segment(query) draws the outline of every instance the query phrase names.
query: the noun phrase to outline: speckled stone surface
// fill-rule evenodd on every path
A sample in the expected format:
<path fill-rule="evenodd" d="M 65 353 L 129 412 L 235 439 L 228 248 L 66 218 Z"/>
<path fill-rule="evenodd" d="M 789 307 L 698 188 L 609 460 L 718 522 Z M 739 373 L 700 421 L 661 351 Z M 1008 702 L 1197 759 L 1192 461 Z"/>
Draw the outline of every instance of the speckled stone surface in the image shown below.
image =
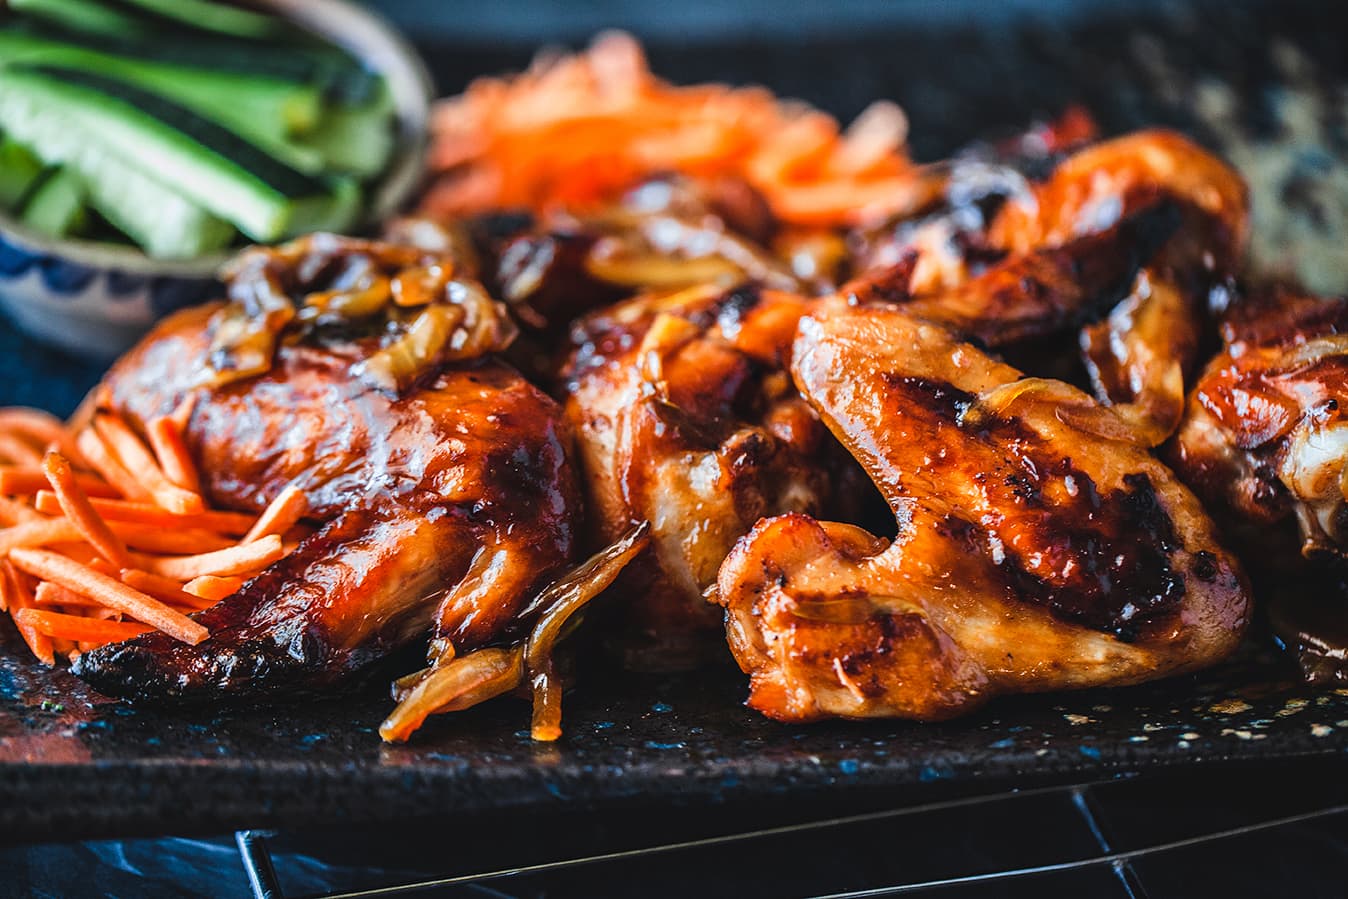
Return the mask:
<path fill-rule="evenodd" d="M 138 710 L 101 699 L 63 672 L 44 672 L 26 661 L 12 636 L 0 641 L 0 840 L 224 830 L 228 828 L 401 821 L 506 809 L 579 810 L 623 804 L 713 804 L 755 797 L 799 797 L 892 794 L 896 802 L 964 792 L 1069 780 L 1094 780 L 1167 766 L 1202 765 L 1348 753 L 1348 689 L 1314 691 L 1289 680 L 1271 659 L 1248 658 L 1203 675 L 1138 688 L 1010 699 L 964 721 L 934 725 L 889 722 L 786 727 L 742 708 L 743 680 L 730 670 L 679 679 L 594 674 L 566 699 L 564 739 L 553 745 L 532 744 L 527 735 L 528 706 L 508 699 L 468 713 L 434 719 L 409 746 L 384 746 L 374 730 L 391 703 L 375 684 L 343 694 L 247 709 Z"/>
<path fill-rule="evenodd" d="M 674 680 L 593 674 L 566 698 L 564 739 L 547 747 L 528 741 L 526 706 L 508 699 L 465 714 L 433 720 L 409 747 L 384 747 L 374 730 L 390 706 L 381 682 L 333 696 L 241 709 L 138 710 L 99 699 L 66 674 L 39 670 L 25 659 L 10 626 L 0 623 L 0 841 L 223 831 L 230 828 L 431 820 L 490 810 L 576 812 L 607 807 L 696 805 L 827 796 L 905 801 L 1056 781 L 1082 781 L 1179 766 L 1235 766 L 1305 756 L 1348 758 L 1348 690 L 1308 690 L 1273 658 L 1252 653 L 1209 673 L 1136 688 L 1005 700 L 969 719 L 941 725 L 832 723 L 805 728 L 776 725 L 743 708 L 744 680 L 731 670 Z M 1112 131 L 1157 122 L 1187 127 L 1214 144 L 1238 147 L 1261 166 L 1279 138 L 1277 85 L 1341 83 L 1345 62 L 1335 30 L 1321 25 L 1313 3 L 1251 4 L 1265 12 L 1199 17 L 1177 2 L 1175 19 L 1123 28 L 1105 21 L 1071 33 L 1045 29 L 1029 34 L 901 34 L 753 46 L 652 48 L 656 69 L 681 79 L 757 80 L 851 117 L 872 97 L 895 96 L 909 109 L 917 154 L 930 159 L 972 137 L 1083 101 Z M 98 374 L 97 365 L 43 352 L 0 319 L 0 405 L 26 402 L 68 413 Z M 1329 226 L 1299 232 L 1309 246 L 1348 246 L 1328 232 L 1348 193 L 1333 194 L 1346 157 L 1344 130 L 1329 127 L 1315 158 L 1288 157 L 1290 175 L 1324 185 L 1297 202 L 1324 205 Z M 528 59 L 523 49 L 448 48 L 427 53 L 444 89 L 457 89 L 471 74 L 517 66 Z M 1242 104 L 1236 136 L 1216 132 L 1188 101 L 1215 81 L 1232 85 Z"/>

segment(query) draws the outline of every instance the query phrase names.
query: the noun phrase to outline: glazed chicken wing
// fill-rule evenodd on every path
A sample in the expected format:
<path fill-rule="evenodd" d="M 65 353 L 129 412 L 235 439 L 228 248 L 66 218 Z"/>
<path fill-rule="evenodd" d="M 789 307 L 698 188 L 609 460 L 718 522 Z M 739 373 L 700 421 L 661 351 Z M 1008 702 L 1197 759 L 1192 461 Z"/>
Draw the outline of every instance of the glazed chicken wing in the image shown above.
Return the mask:
<path fill-rule="evenodd" d="M 777 719 L 808 720 L 831 716 L 940 719 L 961 713 L 998 694 L 1137 682 L 1209 665 L 1235 647 L 1249 618 L 1250 602 L 1242 574 L 1194 497 L 1141 446 L 1113 413 L 1064 383 L 1032 379 L 895 306 L 831 304 L 801 320 L 792 370 L 801 392 L 879 487 L 899 524 L 892 544 L 856 527 L 795 514 L 764 520 L 739 542 L 719 572 L 716 600 L 725 607 L 730 646 L 752 683 L 750 705 Z"/>
<path fill-rule="evenodd" d="M 1239 271 L 1249 233 L 1248 191 L 1241 176 L 1229 165 L 1178 134 L 1151 129 L 1089 146 L 1061 161 L 1046 180 L 1007 202 L 991 225 L 989 242 L 1014 254 L 1079 240 L 1162 200 L 1177 206 L 1182 218 L 1171 239 L 1141 257 L 1144 266 L 1126 296 L 1111 312 L 1081 329 L 1080 348 L 1096 397 L 1116 410 L 1143 442 L 1156 447 L 1176 430 L 1183 412 L 1186 381 L 1196 370 L 1209 293 Z"/>
<path fill-rule="evenodd" d="M 1306 671 L 1313 679 L 1348 680 L 1348 628 L 1343 604 L 1348 596 L 1348 410 L 1348 299 L 1322 299 L 1274 289 L 1233 304 L 1222 326 L 1224 350 L 1209 363 L 1188 401 L 1184 420 L 1170 453 L 1177 472 L 1203 497 L 1269 581 L 1275 627 L 1298 653 Z"/>
<path fill-rule="evenodd" d="M 415 315 L 402 338 L 391 339 L 392 324 L 352 312 L 379 293 L 387 304 L 391 284 L 376 277 L 382 251 L 352 252 L 344 242 L 333 252 L 307 252 L 270 279 L 233 287 L 235 297 L 256 305 L 271 288 L 272 312 L 311 318 L 312 330 L 282 337 L 257 373 L 221 375 L 223 346 L 264 318 L 218 304 L 188 311 L 167 320 L 111 371 L 102 389 L 102 404 L 138 427 L 173 410 L 190 394 L 197 398 L 185 435 L 205 477 L 203 488 L 218 506 L 258 512 L 289 484 L 302 489 L 319 529 L 284 558 L 199 617 L 212 636 L 194 647 L 157 633 L 83 653 L 73 671 L 106 695 L 158 699 L 215 696 L 311 687 L 341 679 L 401 646 L 433 635 L 432 658 L 474 648 L 500 636 L 539 585 L 572 559 L 580 505 L 570 461 L 570 437 L 558 405 L 489 353 L 508 342 L 508 329 L 495 306 L 467 310 L 466 285 L 431 284 L 432 293 L 449 292 L 451 302 L 411 308 L 415 293 L 452 264 L 439 259 L 434 272 L 410 267 L 392 275 L 397 295 Z M 236 359 L 247 360 L 265 328 L 235 341 Z M 413 356 L 421 362 L 409 382 L 401 381 Z M 297 281 L 309 292 L 302 305 L 293 290 Z"/>
<path fill-rule="evenodd" d="M 791 339 L 809 301 L 791 294 L 748 286 L 732 290 L 698 288 L 669 295 L 642 296 L 581 320 L 573 332 L 574 351 L 565 370 L 566 412 L 577 433 L 578 455 L 598 544 L 612 541 L 639 521 L 651 521 L 654 552 L 625 575 L 633 632 L 627 661 L 638 667 L 684 667 L 693 663 L 708 634 L 719 627 L 718 617 L 702 596 L 734 542 L 760 518 L 790 511 L 820 512 L 831 491 L 830 436 L 794 389 L 785 371 Z"/>
<path fill-rule="evenodd" d="M 1069 155 L 1045 154 L 1030 160 L 958 159 L 952 164 L 946 192 L 948 208 L 924 221 L 899 223 L 888 236 L 862 235 L 862 260 L 869 280 L 892 280 L 885 270 L 911 256 L 909 283 L 884 298 L 907 303 L 911 314 L 942 323 L 989 346 L 1013 349 L 1036 372 L 1074 376 L 1076 350 L 1052 341 L 1080 329 L 1079 352 L 1097 398 L 1115 408 L 1147 445 L 1159 445 L 1175 430 L 1182 415 L 1186 380 L 1196 369 L 1208 295 L 1239 269 L 1248 232 L 1247 190 L 1237 172 L 1193 143 L 1171 132 L 1145 131 L 1085 147 Z M 1044 181 L 1033 181 L 1020 169 L 1041 167 L 1043 162 L 1054 163 Z M 1063 132 L 1081 136 L 1080 125 Z M 1045 345 L 1019 347 L 1027 341 Z"/>

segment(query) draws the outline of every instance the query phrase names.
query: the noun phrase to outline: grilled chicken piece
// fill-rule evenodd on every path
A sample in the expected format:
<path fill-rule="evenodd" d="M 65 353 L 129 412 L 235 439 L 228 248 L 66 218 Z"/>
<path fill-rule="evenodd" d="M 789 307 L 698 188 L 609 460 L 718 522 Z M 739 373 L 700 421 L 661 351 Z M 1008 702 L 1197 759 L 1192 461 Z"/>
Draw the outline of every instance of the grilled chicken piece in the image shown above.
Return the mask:
<path fill-rule="evenodd" d="M 1222 326 L 1223 352 L 1210 362 L 1189 398 L 1184 420 L 1170 453 L 1176 470 L 1198 493 L 1247 552 L 1258 577 L 1268 582 L 1271 614 L 1275 628 L 1298 655 L 1307 674 L 1315 680 L 1348 681 L 1348 617 L 1343 613 L 1348 596 L 1348 359 L 1348 298 L 1324 299 L 1275 290 L 1233 304 Z"/>
<path fill-rule="evenodd" d="M 1081 352 L 1097 398 L 1116 409 L 1145 445 L 1157 446 L 1174 432 L 1183 414 L 1186 379 L 1195 374 L 1209 293 L 1239 271 L 1249 235 L 1248 191 L 1241 176 L 1226 163 L 1179 135 L 1163 131 L 1142 131 L 1083 149 L 1059 163 L 1046 181 L 1035 185 L 1030 195 L 1010 198 L 990 228 L 990 243 L 1014 253 L 1081 240 L 1080 235 L 1097 232 L 1163 198 L 1180 208 L 1183 223 L 1159 252 L 1142 257 L 1146 265 L 1126 297 L 1108 316 L 1087 325 L 1081 333 Z"/>
<path fill-rule="evenodd" d="M 889 305 L 851 306 L 836 301 L 803 319 L 794 349 L 793 375 L 802 393 L 879 487 L 899 524 L 892 544 L 856 527 L 793 514 L 762 521 L 738 544 L 719 572 L 716 600 L 726 608 L 729 645 L 753 684 L 749 705 L 776 719 L 803 721 L 831 716 L 941 719 L 964 713 L 997 694 L 1138 682 L 1207 666 L 1234 649 L 1248 621 L 1251 600 L 1236 562 L 1221 546 L 1199 503 L 1164 466 L 1133 441 L 1124 423 L 1085 394 L 1060 382 L 1029 379 L 933 324 L 924 323 Z"/>
<path fill-rule="evenodd" d="M 212 305 L 182 313 L 167 320 L 114 368 L 105 382 L 104 403 L 138 426 L 170 411 L 194 390 L 199 396 L 186 433 L 212 500 L 223 507 L 258 512 L 288 484 L 300 485 L 321 528 L 292 553 L 197 619 L 212 631 L 209 640 L 193 647 L 156 633 L 82 654 L 73 665 L 74 672 L 104 694 L 145 699 L 204 698 L 319 686 L 342 679 L 399 647 L 435 634 L 440 648 L 470 649 L 498 636 L 540 583 L 572 558 L 580 503 L 568 459 L 570 437 L 557 405 L 510 368 L 487 357 L 436 368 L 398 396 L 350 375 L 351 365 L 373 353 L 374 338 L 282 343 L 268 373 L 215 388 L 197 387 L 210 364 Z"/>
<path fill-rule="evenodd" d="M 785 369 L 792 336 L 810 302 L 794 295 L 750 286 L 733 290 L 703 289 L 638 297 L 581 320 L 571 336 L 575 348 L 564 370 L 567 415 L 577 435 L 578 459 L 588 497 L 595 545 L 610 543 L 643 519 L 651 522 L 654 551 L 623 574 L 632 639 L 625 644 L 628 665 L 640 668 L 689 667 L 711 645 L 706 636 L 719 629 L 719 617 L 702 597 L 732 545 L 761 517 L 792 511 L 821 512 L 835 474 L 829 458 L 836 445 L 793 387 Z"/>
<path fill-rule="evenodd" d="M 1194 373 L 1204 329 L 1204 315 L 1199 302 L 1205 291 L 1180 285 L 1171 271 L 1156 268 L 1140 271 L 1128 295 L 1103 319 L 1085 326 L 1080 333 L 1080 349 L 1095 395 L 1129 425 L 1137 440 L 1148 447 L 1157 447 L 1173 434 L 1183 417 L 1187 379 Z"/>
<path fill-rule="evenodd" d="M 1176 470 L 1215 509 L 1254 525 L 1260 535 L 1282 522 L 1297 521 L 1305 555 L 1348 553 L 1348 502 L 1344 501 L 1348 453 L 1348 299 L 1325 300 L 1276 292 L 1234 304 L 1222 327 L 1223 351 L 1209 363 L 1192 393 L 1172 455 Z"/>
<path fill-rule="evenodd" d="M 1140 212 L 1097 234 L 1090 234 L 1063 245 L 1041 248 L 1007 258 L 967 281 L 922 296 L 910 286 L 893 285 L 894 277 L 908 270 L 908 264 L 875 275 L 849 290 L 860 299 L 875 298 L 902 303 L 909 313 L 924 320 L 938 321 L 989 346 L 1000 347 L 1058 333 L 1079 326 L 1114 306 L 1125 294 L 1141 265 L 1172 235 L 1176 220 L 1170 208 L 1158 206 Z M 920 276 L 921 255 L 911 261 L 913 275 Z"/>
<path fill-rule="evenodd" d="M 1081 328 L 1079 351 L 1097 398 L 1116 409 L 1145 444 L 1156 447 L 1175 431 L 1183 412 L 1186 379 L 1195 373 L 1208 296 L 1239 269 L 1248 232 L 1248 204 L 1244 183 L 1233 169 L 1195 144 L 1170 132 L 1146 131 L 1091 146 L 1064 157 L 1056 151 L 1021 160 L 962 158 L 952 163 L 947 188 L 948 208 L 923 220 L 899 224 L 888 233 L 860 235 L 860 261 L 873 278 L 884 278 L 883 267 L 914 257 L 909 285 L 887 299 L 909 301 L 912 314 L 943 323 L 990 346 L 1014 348 L 1036 373 L 1074 374 L 1066 345 L 1016 346 Z M 1046 179 L 1033 183 L 1021 169 L 1040 169 L 1045 161 L 1054 163 Z M 1091 129 L 1080 124 L 1063 130 L 1066 136 L 1088 137 Z M 996 198 L 1005 199 L 989 223 L 984 210 Z"/>

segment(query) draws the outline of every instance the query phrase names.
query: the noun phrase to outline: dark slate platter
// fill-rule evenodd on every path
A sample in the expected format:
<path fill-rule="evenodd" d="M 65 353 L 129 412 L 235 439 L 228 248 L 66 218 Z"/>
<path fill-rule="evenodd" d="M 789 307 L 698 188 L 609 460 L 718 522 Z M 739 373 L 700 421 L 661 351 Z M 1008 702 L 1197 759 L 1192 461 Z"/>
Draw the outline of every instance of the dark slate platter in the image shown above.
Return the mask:
<path fill-rule="evenodd" d="M 8 623 L 0 624 L 0 842 L 384 822 L 459 821 L 470 814 L 571 814 L 608 808 L 798 804 L 824 799 L 854 807 L 1196 766 L 1248 771 L 1248 765 L 1348 756 L 1348 689 L 1309 690 L 1269 651 L 1257 648 L 1208 673 L 1130 689 L 1007 699 L 968 719 L 938 726 L 891 722 L 785 727 L 743 709 L 744 680 L 732 670 L 660 679 L 593 671 L 565 702 L 566 737 L 553 746 L 529 742 L 526 706 L 510 700 L 432 722 L 409 747 L 384 747 L 374 731 L 390 704 L 380 683 L 341 694 L 242 709 L 139 710 L 100 699 L 68 675 L 31 666 Z M 1082 101 L 1111 131 L 1160 122 L 1183 127 L 1214 145 L 1248 147 L 1277 143 L 1280 96 L 1345 82 L 1345 57 L 1314 3 L 1176 4 L 1174 15 L 1143 21 L 1091 21 L 1017 31 L 912 30 L 847 39 L 651 48 L 657 70 L 681 79 L 756 80 L 851 117 L 873 97 L 895 97 L 911 114 L 916 154 L 932 159 L 979 135 L 999 132 Z M 0 320 L 0 405 L 27 403 L 67 413 L 98 376 L 100 366 L 41 351 Z M 528 60 L 525 48 L 427 48 L 427 58 L 445 90 L 456 90 L 473 74 L 515 67 Z M 1196 84 L 1229 84 L 1240 103 L 1233 133 L 1191 114 Z M 1308 177 L 1330 180 L 1348 158 L 1348 128 L 1329 115 Z M 1302 190 L 1334 212 L 1335 197 Z M 1291 78 L 1282 45 L 1297 49 Z M 1325 234 L 1302 229 L 1305 240 L 1324 242 Z"/>
<path fill-rule="evenodd" d="M 821 798 L 908 801 L 967 792 L 1069 781 L 1090 781 L 1171 767 L 1338 755 L 1348 752 L 1348 689 L 1309 691 L 1271 658 L 1254 653 L 1208 673 L 1136 688 L 1010 699 L 962 721 L 938 725 L 889 722 L 785 727 L 742 708 L 743 680 L 731 670 L 677 678 L 594 674 L 566 699 L 564 739 L 552 746 L 531 743 L 526 704 L 509 699 L 459 715 L 434 719 L 410 746 L 384 746 L 374 730 L 391 703 L 375 685 L 339 695 L 245 709 L 137 710 L 97 697 L 66 673 L 41 671 L 24 659 L 15 638 L 0 644 L 0 839 L 24 840 L 330 824 L 396 822 L 513 810 L 531 814 L 625 806 L 709 805 L 747 800 L 810 802 Z"/>

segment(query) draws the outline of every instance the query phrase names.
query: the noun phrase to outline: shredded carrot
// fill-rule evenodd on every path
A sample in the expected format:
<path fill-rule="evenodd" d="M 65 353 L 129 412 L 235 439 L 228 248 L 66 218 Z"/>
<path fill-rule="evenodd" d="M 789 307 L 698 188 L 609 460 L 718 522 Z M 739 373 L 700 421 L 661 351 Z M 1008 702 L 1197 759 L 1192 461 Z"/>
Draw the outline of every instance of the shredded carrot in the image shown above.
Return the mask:
<path fill-rule="evenodd" d="M 189 582 L 183 587 L 184 592 L 206 599 L 217 601 L 237 593 L 245 582 L 245 578 L 237 576 L 227 577 L 208 576 L 197 577 Z"/>
<path fill-rule="evenodd" d="M 135 566 L 148 572 L 186 581 L 205 575 L 225 576 L 247 574 L 260 570 L 284 557 L 285 549 L 280 536 L 270 535 L 251 543 L 243 544 L 218 551 L 196 555 L 179 557 L 133 556 Z"/>
<path fill-rule="evenodd" d="M 256 522 L 256 517 L 243 513 L 210 510 L 192 515 L 178 515 L 151 504 L 112 499 L 91 498 L 92 507 L 107 521 L 159 526 L 166 528 L 199 529 L 234 536 L 246 534 Z M 34 506 L 37 512 L 48 514 L 61 514 L 61 509 L 54 494 L 49 491 L 41 491 L 35 495 Z"/>
<path fill-rule="evenodd" d="M 189 396 L 171 413 L 147 424 L 147 444 L 123 419 L 107 411 L 114 399 L 105 387 L 92 392 L 68 426 L 37 410 L 0 409 L 0 612 L 8 612 L 34 655 L 50 666 L 58 655 L 71 659 L 111 642 L 156 629 L 193 645 L 209 636 L 206 628 L 188 617 L 237 592 L 244 582 L 289 552 L 313 530 L 300 520 L 308 510 L 304 495 L 295 487 L 284 489 L 261 516 L 208 508 L 199 491 L 200 477 L 181 437 L 197 401 Z"/>
<path fill-rule="evenodd" d="M 153 525 L 146 525 L 124 522 L 112 522 L 110 529 L 129 546 L 145 552 L 170 555 L 195 555 L 223 550 L 237 545 L 233 539 L 212 532 L 198 529 L 169 529 Z M 121 564 L 129 567 L 129 558 Z"/>
<path fill-rule="evenodd" d="M 39 633 L 51 637 L 93 644 L 101 644 L 129 639 L 154 630 L 144 625 L 131 622 L 119 622 L 69 615 L 41 609 L 24 608 L 15 615 L 15 622 L 30 627 Z"/>
<path fill-rule="evenodd" d="M 89 609 L 106 609 L 101 604 L 66 588 L 50 582 L 44 581 L 39 583 L 35 591 L 35 603 L 41 606 L 56 605 Z"/>
<path fill-rule="evenodd" d="M 183 437 L 182 430 L 172 416 L 153 419 L 147 426 L 147 435 L 152 449 L 167 479 L 176 486 L 198 495 L 201 490 L 200 478 Z"/>
<path fill-rule="evenodd" d="M 28 521 L 39 520 L 43 517 L 34 509 L 22 503 L 0 495 L 0 525 L 8 526 Z"/>
<path fill-rule="evenodd" d="M 110 491 L 102 494 L 105 498 L 116 498 L 123 497 L 142 502 L 152 502 L 153 498 L 149 492 L 136 478 L 132 476 L 115 456 L 98 433 L 92 427 L 80 432 L 77 438 L 77 445 L 94 470 L 111 486 Z M 91 490 L 89 495 L 95 495 Z"/>
<path fill-rule="evenodd" d="M 91 565 L 98 563 L 108 565 L 107 560 L 94 548 L 86 542 L 50 543 L 43 548 L 66 556 L 82 564 Z"/>
<path fill-rule="evenodd" d="M 284 535 L 308 512 L 309 504 L 306 496 L 296 485 L 291 484 L 281 491 L 259 518 L 254 526 L 243 539 L 243 544 L 251 543 L 270 535 Z"/>
<path fill-rule="evenodd" d="M 85 537 L 75 524 L 64 518 L 45 518 L 43 519 L 24 522 L 0 531 L 0 558 L 16 548 L 49 546 L 53 544 L 77 542 Z"/>
<path fill-rule="evenodd" d="M 35 598 L 24 577 L 8 560 L 0 564 L 3 569 L 0 573 L 0 589 L 4 594 L 4 606 L 11 616 L 16 616 L 20 612 L 33 606 Z M 51 666 L 55 664 L 54 648 L 50 637 L 40 633 L 31 626 L 16 620 L 15 622 L 23 639 L 35 656 L 46 665 Z"/>
<path fill-rule="evenodd" d="M 185 592 L 181 581 L 137 569 L 124 569 L 116 575 L 126 585 L 171 605 L 194 606 L 199 598 Z"/>
<path fill-rule="evenodd" d="M 106 414 L 97 414 L 94 420 L 94 428 L 107 446 L 111 448 L 125 469 L 136 475 L 144 489 L 159 506 L 176 514 L 196 514 L 204 511 L 204 503 L 200 495 L 176 485 L 169 480 L 154 457 L 141 440 L 121 418 Z"/>
<path fill-rule="evenodd" d="M 47 413 L 38 410 L 22 408 L 0 408 L 0 430 L 27 436 L 31 441 L 40 445 L 63 445 L 69 442 L 67 431 L 58 419 Z"/>
<path fill-rule="evenodd" d="M 43 469 L 37 466 L 26 467 L 0 466 L 0 496 L 29 496 L 50 488 Z M 76 475 L 77 481 L 86 494 L 92 497 L 115 498 L 120 495 L 115 487 L 97 478 L 85 475 Z"/>
<path fill-rule="evenodd" d="M 185 433 L 198 401 L 198 394 L 192 393 L 185 397 L 168 417 L 173 421 L 180 433 Z"/>
<path fill-rule="evenodd" d="M 790 223 L 844 225 L 913 208 L 913 184 L 926 178 L 906 156 L 907 121 L 899 108 L 883 101 L 868 108 L 844 133 L 832 117 L 799 103 L 779 101 L 764 89 L 703 85 L 679 88 L 653 76 L 638 43 L 627 34 L 603 34 L 584 54 L 542 57 L 527 72 L 507 78 L 479 78 L 461 95 L 440 103 L 433 114 L 430 165 L 440 177 L 423 199 L 422 210 L 434 216 L 457 216 L 505 208 L 584 210 L 610 200 L 646 177 L 673 172 L 706 179 L 739 178 L 758 191 L 778 218 Z"/>
<path fill-rule="evenodd" d="M 31 465 L 40 463 L 42 455 L 40 450 L 13 434 L 0 432 L 0 459 L 12 463 L 22 465 Z"/>
<path fill-rule="evenodd" d="M 206 628 L 155 599 L 101 573 L 58 554 L 37 549 L 16 549 L 10 552 L 10 560 L 16 568 L 39 578 L 51 581 L 95 600 L 159 630 L 183 642 L 194 645 L 210 636 Z"/>
<path fill-rule="evenodd" d="M 65 423 L 66 434 L 76 435 L 91 426 L 94 415 L 98 408 L 112 405 L 112 396 L 111 391 L 106 383 L 101 383 L 86 394 L 75 411 Z"/>
<path fill-rule="evenodd" d="M 60 505 L 68 520 L 76 526 L 87 541 L 110 563 L 120 566 L 130 565 L 127 545 L 112 530 L 93 508 L 86 494 L 80 488 L 69 461 L 58 453 L 49 453 L 43 463 L 44 470 Z"/>

